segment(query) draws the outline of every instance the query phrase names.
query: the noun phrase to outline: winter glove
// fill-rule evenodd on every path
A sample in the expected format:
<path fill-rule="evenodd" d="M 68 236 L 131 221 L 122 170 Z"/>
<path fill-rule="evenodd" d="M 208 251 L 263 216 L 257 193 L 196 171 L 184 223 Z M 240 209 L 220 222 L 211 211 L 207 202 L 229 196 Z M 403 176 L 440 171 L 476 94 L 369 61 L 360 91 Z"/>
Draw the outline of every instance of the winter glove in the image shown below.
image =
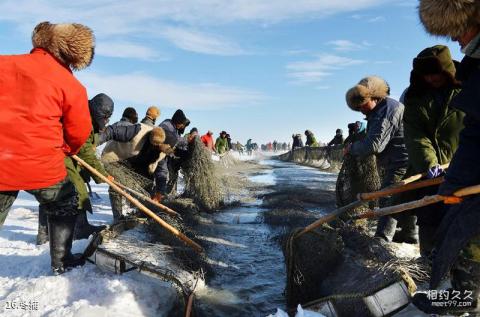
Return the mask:
<path fill-rule="evenodd" d="M 168 144 L 160 144 L 159 146 L 160 152 L 165 153 L 167 156 L 172 154 L 173 152 L 174 154 L 174 151 L 170 145 Z"/>
<path fill-rule="evenodd" d="M 109 181 L 114 182 L 114 177 L 110 175 L 108 175 L 107 178 Z"/>
<path fill-rule="evenodd" d="M 429 179 L 436 178 L 445 174 L 445 171 L 439 166 L 441 165 L 437 165 L 432 167 L 427 171 L 427 176 L 425 176 Z"/>

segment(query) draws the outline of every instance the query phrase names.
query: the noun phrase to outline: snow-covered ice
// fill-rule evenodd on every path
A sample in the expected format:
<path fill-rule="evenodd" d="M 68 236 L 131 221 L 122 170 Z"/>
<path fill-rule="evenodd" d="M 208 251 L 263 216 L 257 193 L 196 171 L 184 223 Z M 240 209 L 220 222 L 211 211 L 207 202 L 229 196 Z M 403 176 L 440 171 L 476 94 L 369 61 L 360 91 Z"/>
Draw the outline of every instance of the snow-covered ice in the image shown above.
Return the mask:
<path fill-rule="evenodd" d="M 177 295 L 170 284 L 146 277 L 136 272 L 131 272 L 120 275 L 102 271 L 94 265 L 89 263 L 60 276 L 52 276 L 48 243 L 40 246 L 35 245 L 38 222 L 38 205 L 34 197 L 21 191 L 19 196 L 12 207 L 4 225 L 0 230 L 0 316 L 46 316 L 57 317 L 73 316 L 77 317 L 138 316 L 162 316 L 163 312 L 169 311 Z M 93 224 L 109 223 L 112 218 L 106 185 L 93 185 L 94 191 L 103 196 L 104 200 L 94 201 L 94 215 L 87 215 Z M 83 252 L 88 240 L 74 241 L 73 251 Z"/>

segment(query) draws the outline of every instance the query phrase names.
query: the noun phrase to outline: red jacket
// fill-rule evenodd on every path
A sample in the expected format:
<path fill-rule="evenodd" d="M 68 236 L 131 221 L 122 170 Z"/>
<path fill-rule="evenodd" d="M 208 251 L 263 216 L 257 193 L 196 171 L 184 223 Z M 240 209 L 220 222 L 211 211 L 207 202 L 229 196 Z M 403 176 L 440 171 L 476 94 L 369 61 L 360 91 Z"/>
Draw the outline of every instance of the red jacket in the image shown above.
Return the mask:
<path fill-rule="evenodd" d="M 207 133 L 201 137 L 201 141 L 204 143 L 207 148 L 213 151 L 215 151 L 215 148 L 213 139 L 212 135 L 210 135 Z"/>
<path fill-rule="evenodd" d="M 67 177 L 64 160 L 66 154 L 75 154 L 88 138 L 91 130 L 91 121 L 88 106 L 88 99 L 86 90 L 72 74 L 70 70 L 59 62 L 51 55 L 43 49 L 34 49 L 30 54 L 18 55 L 0 55 L 0 191 L 38 189 L 50 186 Z"/>

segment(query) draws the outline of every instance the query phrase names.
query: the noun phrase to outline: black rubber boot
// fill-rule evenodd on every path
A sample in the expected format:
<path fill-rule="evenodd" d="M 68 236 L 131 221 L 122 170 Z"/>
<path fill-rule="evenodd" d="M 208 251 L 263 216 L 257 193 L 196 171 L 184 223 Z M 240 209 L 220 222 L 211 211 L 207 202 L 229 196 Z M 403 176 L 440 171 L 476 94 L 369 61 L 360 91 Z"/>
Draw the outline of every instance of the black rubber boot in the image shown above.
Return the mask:
<path fill-rule="evenodd" d="M 77 218 L 76 223 L 74 235 L 74 240 L 87 239 L 88 239 L 90 235 L 96 232 L 98 232 L 106 228 L 106 226 L 95 226 L 88 223 L 88 219 L 87 216 L 86 211 L 82 210 L 79 214 Z"/>
<path fill-rule="evenodd" d="M 393 237 L 392 241 L 399 243 L 417 244 L 419 241 L 418 231 L 418 227 L 416 224 L 416 216 L 412 215 L 401 215 L 401 217 L 398 221 L 397 227 L 401 227 L 401 230 L 397 232 Z"/>
<path fill-rule="evenodd" d="M 435 245 L 435 241 L 434 239 L 437 228 L 436 226 L 432 226 L 420 224 L 419 227 L 419 240 L 420 254 L 425 257 L 429 257 Z"/>
<path fill-rule="evenodd" d="M 36 240 L 36 245 L 41 245 L 49 241 L 48 230 L 48 225 L 47 216 L 43 206 L 41 205 L 40 204 L 39 211 L 39 217 L 38 230 Z"/>
<path fill-rule="evenodd" d="M 391 242 L 396 231 L 397 220 L 390 216 L 382 216 L 378 221 L 375 237 L 384 239 L 385 241 L 390 242 Z"/>
<path fill-rule="evenodd" d="M 73 238 L 77 215 L 72 216 L 48 216 L 48 226 L 50 245 L 51 264 L 53 272 L 57 275 L 62 274 L 71 269 L 77 266 L 81 266 L 85 264 L 85 260 L 81 254 L 72 254 L 71 251 Z"/>

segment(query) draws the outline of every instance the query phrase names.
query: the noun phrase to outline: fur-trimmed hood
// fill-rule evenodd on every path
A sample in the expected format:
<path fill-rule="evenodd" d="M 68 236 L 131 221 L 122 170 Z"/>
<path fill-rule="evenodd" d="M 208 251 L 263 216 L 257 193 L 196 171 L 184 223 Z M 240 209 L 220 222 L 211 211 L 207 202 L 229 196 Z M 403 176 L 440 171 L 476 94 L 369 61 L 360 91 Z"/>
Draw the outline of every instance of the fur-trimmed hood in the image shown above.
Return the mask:
<path fill-rule="evenodd" d="M 74 70 L 80 70 L 86 68 L 91 64 L 94 56 L 95 38 L 91 29 L 81 24 L 74 23 L 70 24 L 52 24 L 49 22 L 42 22 L 37 25 L 33 31 L 32 36 L 32 43 L 34 48 L 42 48 L 46 50 L 66 66 Z"/>
<path fill-rule="evenodd" d="M 476 0 L 421 0 L 418 7 L 420 19 L 427 32 L 431 34 L 450 37 L 457 37 L 466 33 L 469 28 L 480 25 L 480 2 Z"/>
<path fill-rule="evenodd" d="M 383 99 L 390 94 L 390 88 L 387 82 L 383 79 L 377 76 L 369 76 L 361 79 L 357 85 L 349 89 L 346 94 L 346 101 L 349 107 L 353 110 L 358 111 L 358 107 L 363 104 L 370 99 Z"/>

